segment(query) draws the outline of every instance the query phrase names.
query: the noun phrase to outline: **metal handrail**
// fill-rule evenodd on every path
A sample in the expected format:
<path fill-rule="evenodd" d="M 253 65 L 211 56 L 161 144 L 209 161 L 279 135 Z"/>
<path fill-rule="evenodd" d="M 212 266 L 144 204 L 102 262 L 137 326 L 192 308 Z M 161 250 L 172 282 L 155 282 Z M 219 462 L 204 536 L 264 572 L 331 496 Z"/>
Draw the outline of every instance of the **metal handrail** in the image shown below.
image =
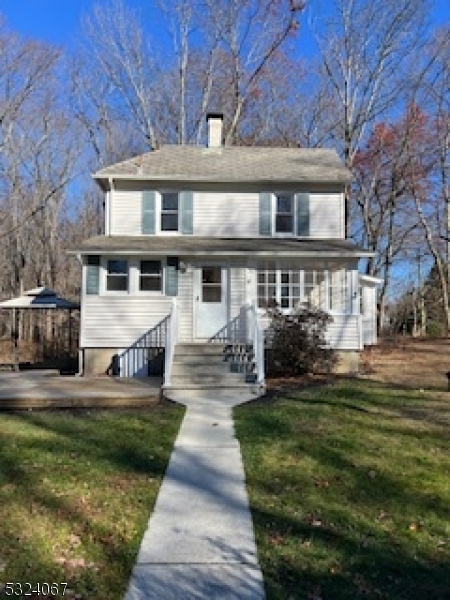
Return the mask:
<path fill-rule="evenodd" d="M 129 373 L 133 373 L 137 363 L 142 366 L 148 359 L 148 350 L 153 349 L 162 349 L 166 347 L 170 317 L 169 313 L 158 323 L 142 335 L 131 345 L 118 355 L 119 364 L 121 364 L 120 371 L 120 376 L 125 377 L 134 376 Z"/>

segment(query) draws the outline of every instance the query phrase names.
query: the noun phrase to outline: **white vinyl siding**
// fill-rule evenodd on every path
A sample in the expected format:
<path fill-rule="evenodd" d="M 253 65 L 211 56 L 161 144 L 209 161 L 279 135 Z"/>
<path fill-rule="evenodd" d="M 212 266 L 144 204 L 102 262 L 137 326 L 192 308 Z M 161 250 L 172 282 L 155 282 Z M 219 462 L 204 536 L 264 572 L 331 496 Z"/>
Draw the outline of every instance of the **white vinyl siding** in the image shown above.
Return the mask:
<path fill-rule="evenodd" d="M 141 234 L 142 208 L 142 192 L 138 191 L 127 192 L 114 190 L 110 195 L 110 235 L 116 235 L 129 236 Z"/>
<path fill-rule="evenodd" d="M 333 315 L 333 322 L 328 325 L 326 333 L 326 338 L 331 347 L 337 350 L 361 350 L 361 318 L 357 315 Z"/>
<path fill-rule="evenodd" d="M 328 325 L 325 336 L 328 344 L 335 350 L 351 350 L 353 351 L 362 349 L 361 345 L 360 330 L 361 324 L 360 317 L 356 315 L 334 315 L 333 322 Z M 267 329 L 270 324 L 270 319 L 263 314 L 260 319 L 263 329 Z"/>
<path fill-rule="evenodd" d="M 125 348 L 130 346 L 149 330 L 157 324 L 170 313 L 172 302 L 171 298 L 151 298 L 140 296 L 125 295 L 123 296 L 85 296 L 82 305 L 82 321 L 83 325 L 81 333 L 80 346 L 84 347 Z"/>
<path fill-rule="evenodd" d="M 259 237 L 259 193 L 196 193 L 194 200 L 194 235 L 209 237 Z"/>
<path fill-rule="evenodd" d="M 343 194 L 338 193 L 334 194 L 326 194 L 310 193 L 310 237 L 317 239 L 344 239 L 345 235 L 344 230 L 344 203 Z"/>
<path fill-rule="evenodd" d="M 197 236 L 214 237 L 259 237 L 259 193 L 213 192 L 195 192 L 193 202 L 194 215 L 193 220 L 193 234 Z M 344 239 L 344 204 L 343 193 L 310 193 L 310 226 L 309 237 L 315 239 Z M 141 235 L 142 201 L 142 191 L 120 191 L 114 190 L 109 196 L 109 211 L 110 235 Z"/>

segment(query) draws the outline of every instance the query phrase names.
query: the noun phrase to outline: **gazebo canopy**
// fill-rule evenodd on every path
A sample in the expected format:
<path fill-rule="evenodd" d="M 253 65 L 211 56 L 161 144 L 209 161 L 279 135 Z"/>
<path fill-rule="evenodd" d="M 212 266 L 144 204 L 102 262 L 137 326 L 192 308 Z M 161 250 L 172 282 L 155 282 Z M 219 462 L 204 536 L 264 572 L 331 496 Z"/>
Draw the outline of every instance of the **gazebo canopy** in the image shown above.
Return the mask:
<path fill-rule="evenodd" d="M 57 294 L 52 290 L 45 287 L 40 287 L 24 292 L 24 294 L 18 297 L 0 302 L 0 309 L 65 309 L 70 310 L 79 308 L 79 304 L 63 298 Z"/>

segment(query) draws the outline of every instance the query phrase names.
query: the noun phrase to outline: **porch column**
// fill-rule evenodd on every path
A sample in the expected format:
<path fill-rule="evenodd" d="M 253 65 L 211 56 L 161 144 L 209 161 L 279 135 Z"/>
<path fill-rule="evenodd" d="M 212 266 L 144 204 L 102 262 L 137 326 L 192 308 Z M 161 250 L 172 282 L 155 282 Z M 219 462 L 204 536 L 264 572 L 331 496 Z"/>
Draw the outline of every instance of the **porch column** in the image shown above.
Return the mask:
<path fill-rule="evenodd" d="M 350 293 L 350 304 L 351 314 L 356 315 L 360 315 L 360 310 L 359 287 L 359 275 L 357 270 L 353 270 L 348 273 L 350 281 L 349 289 Z"/>

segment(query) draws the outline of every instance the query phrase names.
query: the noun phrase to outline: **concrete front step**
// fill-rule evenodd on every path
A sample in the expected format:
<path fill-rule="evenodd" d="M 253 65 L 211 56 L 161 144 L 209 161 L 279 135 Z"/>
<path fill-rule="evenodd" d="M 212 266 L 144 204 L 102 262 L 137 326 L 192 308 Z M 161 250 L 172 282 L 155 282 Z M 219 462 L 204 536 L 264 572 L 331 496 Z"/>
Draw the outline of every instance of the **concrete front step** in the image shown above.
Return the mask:
<path fill-rule="evenodd" d="M 172 367 L 172 377 L 187 377 L 210 376 L 226 376 L 232 373 L 229 366 L 220 364 L 221 365 L 213 364 L 186 364 L 174 363 Z"/>
<path fill-rule="evenodd" d="M 173 391 L 194 390 L 203 390 L 212 392 L 217 391 L 218 393 L 225 394 L 230 391 L 237 395 L 240 391 L 244 393 L 248 392 L 253 394 L 262 395 L 266 388 L 257 384 L 241 383 L 225 386 L 221 385 L 201 384 L 172 384 L 169 386 L 163 386 L 163 391 L 166 395 Z"/>
<path fill-rule="evenodd" d="M 204 384 L 227 387 L 231 385 L 242 384 L 247 383 L 244 375 L 239 374 L 237 375 L 230 374 L 220 375 L 202 374 L 204 375 L 172 376 L 171 380 L 174 385 L 194 384 L 197 385 Z"/>
<path fill-rule="evenodd" d="M 229 344 L 193 343 L 184 343 L 176 345 L 172 368 L 171 383 L 167 389 L 174 390 L 193 390 L 197 389 L 216 390 L 224 390 L 228 389 L 236 391 L 242 390 L 251 391 L 251 393 L 260 393 L 260 387 L 255 385 L 255 377 L 252 378 L 253 367 L 252 356 L 245 360 L 241 358 L 237 361 L 229 353 Z"/>
<path fill-rule="evenodd" d="M 182 343 L 176 345 L 175 352 L 175 356 L 206 356 L 204 355 L 225 356 L 224 348 L 224 344 L 202 343 Z"/>
<path fill-rule="evenodd" d="M 254 364 L 252 360 L 235 362 L 231 360 L 227 361 L 223 360 L 219 361 L 213 360 L 209 358 L 203 358 L 203 360 L 198 360 L 190 362 L 180 361 L 175 356 L 172 366 L 172 373 L 175 374 L 175 372 L 187 375 L 191 373 L 211 372 L 216 373 L 237 373 L 240 369 L 251 368 Z"/>
<path fill-rule="evenodd" d="M 201 355 L 195 354 L 180 354 L 176 352 L 173 358 L 173 363 L 179 365 L 187 365 L 195 367 L 197 365 L 218 365 L 225 366 L 229 364 L 227 358 L 224 354 L 205 354 Z"/>

